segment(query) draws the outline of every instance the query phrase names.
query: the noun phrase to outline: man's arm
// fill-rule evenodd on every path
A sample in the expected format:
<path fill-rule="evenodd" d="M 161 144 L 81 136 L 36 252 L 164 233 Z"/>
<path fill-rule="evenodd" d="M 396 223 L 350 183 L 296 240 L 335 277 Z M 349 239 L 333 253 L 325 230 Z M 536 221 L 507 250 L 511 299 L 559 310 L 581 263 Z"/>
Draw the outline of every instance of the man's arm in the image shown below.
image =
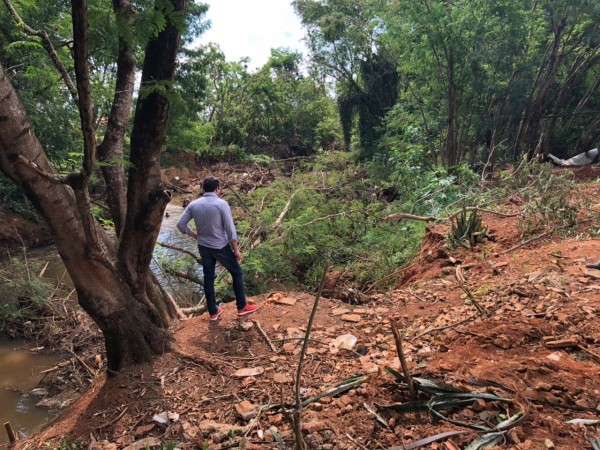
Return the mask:
<path fill-rule="evenodd" d="M 188 205 L 184 211 L 181 217 L 177 223 L 177 227 L 181 233 L 186 234 L 192 238 L 197 239 L 197 233 L 188 226 L 188 224 L 192 218 L 191 212 Z"/>
<path fill-rule="evenodd" d="M 231 246 L 233 250 L 236 260 L 241 261 L 242 257 L 241 252 L 239 248 L 237 240 L 232 240 L 231 242 Z"/>
<path fill-rule="evenodd" d="M 238 238 L 229 204 L 224 200 L 225 207 L 221 208 L 223 223 L 227 238 L 230 243 L 235 256 L 238 261 L 241 261 L 242 257 L 238 244 Z"/>

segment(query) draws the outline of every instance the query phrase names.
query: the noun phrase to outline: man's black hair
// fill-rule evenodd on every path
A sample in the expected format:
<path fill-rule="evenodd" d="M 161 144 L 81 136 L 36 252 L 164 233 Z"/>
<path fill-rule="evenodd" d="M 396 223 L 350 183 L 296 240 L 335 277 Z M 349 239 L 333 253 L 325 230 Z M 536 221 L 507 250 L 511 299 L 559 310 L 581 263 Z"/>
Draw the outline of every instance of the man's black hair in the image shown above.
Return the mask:
<path fill-rule="evenodd" d="M 219 186 L 220 183 L 218 179 L 214 177 L 208 177 L 203 180 L 203 188 L 204 192 L 215 192 Z"/>

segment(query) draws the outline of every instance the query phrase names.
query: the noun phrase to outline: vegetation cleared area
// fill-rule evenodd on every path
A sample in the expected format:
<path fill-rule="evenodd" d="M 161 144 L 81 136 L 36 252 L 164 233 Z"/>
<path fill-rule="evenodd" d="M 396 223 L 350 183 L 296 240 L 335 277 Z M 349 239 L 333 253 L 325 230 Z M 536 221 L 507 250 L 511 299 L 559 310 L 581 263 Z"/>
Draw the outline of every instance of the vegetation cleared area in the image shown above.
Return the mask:
<path fill-rule="evenodd" d="M 12 436 L 14 448 L 115 449 L 167 448 L 478 449 L 599 448 L 600 295 L 594 261 L 600 258 L 597 147 L 600 136 L 600 4 L 593 0 L 471 1 L 294 0 L 292 4 L 305 29 L 308 55 L 277 47 L 263 66 L 249 71 L 246 59 L 229 62 L 217 44 L 197 45 L 195 40 L 207 29 L 206 4 L 186 0 L 88 1 L 4 0 L 0 12 L 0 241 L 8 256 L 0 272 L 5 293 L 0 304 L 0 336 L 27 338 L 62 353 L 66 360 L 44 371 L 47 405 L 62 411 L 54 423 L 29 439 Z M 262 307 L 253 320 L 235 320 L 228 310 L 220 322 L 208 323 L 203 300 L 185 305 L 169 293 L 150 267 L 156 260 L 169 276 L 202 286 L 197 253 L 158 240 L 169 203 L 180 207 L 199 195 L 203 177 L 219 176 L 239 230 L 247 291 Z M 44 281 L 47 264 L 28 257 L 28 248 L 53 243 L 70 280 Z M 227 277 L 220 277 L 216 293 L 224 303 L 234 298 Z M 560 167 L 550 164 L 584 153 L 585 166 Z M 160 256 L 164 248 L 180 252 L 178 257 Z"/>

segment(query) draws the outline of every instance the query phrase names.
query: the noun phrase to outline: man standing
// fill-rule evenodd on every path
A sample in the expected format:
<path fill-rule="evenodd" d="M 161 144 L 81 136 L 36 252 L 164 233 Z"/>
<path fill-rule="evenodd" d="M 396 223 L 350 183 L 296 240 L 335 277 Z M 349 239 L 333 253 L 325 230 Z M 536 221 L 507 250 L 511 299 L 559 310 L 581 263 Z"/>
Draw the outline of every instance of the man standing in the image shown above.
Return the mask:
<path fill-rule="evenodd" d="M 183 233 L 197 240 L 199 252 L 201 257 L 204 275 L 204 290 L 211 321 L 217 321 L 223 312 L 223 308 L 217 307 L 214 286 L 216 261 L 220 262 L 232 276 L 239 318 L 259 310 L 258 305 L 247 304 L 243 280 L 243 271 L 239 263 L 242 257 L 238 245 L 238 239 L 229 204 L 224 200 L 219 198 L 221 191 L 219 180 L 213 176 L 203 180 L 204 195 L 190 203 L 185 209 L 176 227 Z M 195 223 L 196 231 L 191 230 L 187 224 L 193 219 Z"/>

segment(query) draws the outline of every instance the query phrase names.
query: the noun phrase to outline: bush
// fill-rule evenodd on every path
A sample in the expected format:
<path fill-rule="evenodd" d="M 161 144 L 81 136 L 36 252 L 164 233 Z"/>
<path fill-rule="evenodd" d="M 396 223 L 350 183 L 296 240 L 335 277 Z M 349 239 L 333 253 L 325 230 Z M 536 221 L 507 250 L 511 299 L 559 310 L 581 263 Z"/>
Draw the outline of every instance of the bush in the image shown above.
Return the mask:
<path fill-rule="evenodd" d="M 575 225 L 578 211 L 577 201 L 573 201 L 572 196 L 575 191 L 572 172 L 565 172 L 558 174 L 554 173 L 551 165 L 532 161 L 528 163 L 524 162 L 512 173 L 502 173 L 502 194 L 505 198 L 520 197 L 523 202 L 519 226 L 523 235 L 531 235 L 546 229 L 558 227 L 569 227 Z"/>
<path fill-rule="evenodd" d="M 208 145 L 200 147 L 196 150 L 196 156 L 199 161 L 216 162 L 234 162 L 243 160 L 246 156 L 246 154 L 242 148 L 234 144 L 229 145 Z"/>

